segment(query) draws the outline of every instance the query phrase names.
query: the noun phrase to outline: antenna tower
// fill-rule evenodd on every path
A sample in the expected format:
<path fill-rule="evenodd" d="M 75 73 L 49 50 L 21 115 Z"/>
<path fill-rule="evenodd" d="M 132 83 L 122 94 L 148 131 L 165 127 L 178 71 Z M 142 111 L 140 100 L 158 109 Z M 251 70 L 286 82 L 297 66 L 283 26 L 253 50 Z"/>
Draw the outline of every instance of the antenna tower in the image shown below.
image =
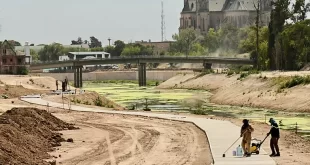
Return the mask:
<path fill-rule="evenodd" d="M 166 33 L 165 35 L 166 29 L 165 21 L 164 8 L 164 4 L 163 0 L 161 2 L 162 9 L 161 14 L 161 35 L 162 41 L 166 40 Z"/>

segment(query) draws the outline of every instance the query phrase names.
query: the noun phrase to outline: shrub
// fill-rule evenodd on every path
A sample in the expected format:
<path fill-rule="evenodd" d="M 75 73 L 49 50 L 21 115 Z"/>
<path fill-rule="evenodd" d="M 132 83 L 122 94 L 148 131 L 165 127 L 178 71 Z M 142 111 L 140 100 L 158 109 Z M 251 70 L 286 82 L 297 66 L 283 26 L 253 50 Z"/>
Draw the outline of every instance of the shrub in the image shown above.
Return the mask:
<path fill-rule="evenodd" d="M 94 105 L 99 106 L 101 106 L 102 108 L 103 104 L 103 103 L 99 96 L 97 98 L 93 100 Z"/>
<path fill-rule="evenodd" d="M 199 109 L 197 110 L 193 110 L 189 111 L 193 114 L 200 115 L 206 115 L 206 112 L 203 110 Z"/>
<path fill-rule="evenodd" d="M 91 104 L 88 100 L 83 103 L 83 104 L 87 105 L 91 105 Z"/>
<path fill-rule="evenodd" d="M 291 88 L 298 85 L 303 84 L 309 84 L 310 82 L 310 76 L 304 76 L 306 77 L 299 76 L 295 76 L 293 77 L 292 77 L 288 79 L 287 79 L 280 85 L 280 89 Z"/>
<path fill-rule="evenodd" d="M 234 74 L 234 71 L 230 70 L 227 74 L 227 76 L 230 76 Z"/>
<path fill-rule="evenodd" d="M 25 66 L 20 66 L 22 67 L 18 67 L 17 70 L 17 74 L 20 75 L 28 75 L 29 71 Z"/>

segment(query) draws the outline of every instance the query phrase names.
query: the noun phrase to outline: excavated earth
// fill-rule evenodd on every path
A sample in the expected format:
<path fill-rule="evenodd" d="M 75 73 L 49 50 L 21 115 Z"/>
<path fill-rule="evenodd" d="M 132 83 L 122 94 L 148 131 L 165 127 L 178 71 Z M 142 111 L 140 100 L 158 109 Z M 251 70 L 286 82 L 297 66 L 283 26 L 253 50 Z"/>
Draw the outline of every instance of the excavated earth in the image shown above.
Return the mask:
<path fill-rule="evenodd" d="M 14 108 L 7 111 L 0 116 L 0 165 L 19 165 L 50 164 L 42 160 L 50 158 L 49 152 L 53 151 L 53 147 L 61 146 L 61 142 L 66 141 L 61 136 L 61 134 L 55 131 L 78 129 L 72 125 L 62 121 L 52 115 L 46 111 L 34 108 Z"/>

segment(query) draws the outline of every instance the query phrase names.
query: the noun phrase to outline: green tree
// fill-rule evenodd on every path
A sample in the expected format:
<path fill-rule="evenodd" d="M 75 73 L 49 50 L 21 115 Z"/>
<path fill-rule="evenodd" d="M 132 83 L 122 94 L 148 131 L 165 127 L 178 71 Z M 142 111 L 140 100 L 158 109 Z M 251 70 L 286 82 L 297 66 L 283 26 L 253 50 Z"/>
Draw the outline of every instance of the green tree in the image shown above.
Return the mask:
<path fill-rule="evenodd" d="M 207 34 L 204 39 L 203 44 L 206 48 L 207 47 L 210 52 L 215 52 L 220 46 L 220 38 L 219 33 L 216 33 L 218 32 L 214 30 L 216 29 L 210 28 Z"/>
<path fill-rule="evenodd" d="M 129 56 L 140 55 L 141 50 L 139 46 L 135 46 L 130 44 L 128 46 L 127 44 L 123 51 L 121 55 L 122 56 Z"/>
<path fill-rule="evenodd" d="M 83 44 L 83 41 L 81 37 L 77 37 L 79 38 L 77 40 L 73 40 L 71 41 L 71 45 L 79 45 Z"/>
<path fill-rule="evenodd" d="M 290 1 L 291 0 L 278 0 L 274 2 L 273 3 L 274 8 L 271 12 L 271 21 L 269 24 L 269 31 L 268 50 L 268 54 L 270 61 L 270 68 L 271 70 L 280 69 L 280 64 L 282 60 L 282 56 L 278 57 L 283 53 L 282 44 L 280 33 L 283 31 L 285 22 L 290 18 L 292 14 L 289 9 Z"/>
<path fill-rule="evenodd" d="M 183 53 L 187 55 L 189 55 L 194 43 L 197 42 L 198 37 L 195 30 L 192 28 L 188 28 L 186 29 L 182 29 L 179 34 L 174 34 L 172 37 L 175 42 L 171 44 L 171 48 L 170 48 L 171 53 Z"/>
<path fill-rule="evenodd" d="M 302 68 L 310 59 L 308 55 L 310 52 L 309 46 L 310 42 L 310 20 L 306 20 L 304 21 L 298 22 L 295 24 L 287 25 L 284 30 L 281 34 L 281 39 L 283 47 L 283 57 L 281 62 L 282 62 L 283 69 L 290 70 L 297 70 Z"/>
<path fill-rule="evenodd" d="M 90 48 L 102 47 L 102 43 L 96 38 L 93 36 L 91 36 L 90 39 L 90 46 L 89 44 Z"/>
<path fill-rule="evenodd" d="M 57 61 L 59 60 L 59 56 L 62 56 L 64 53 L 64 48 L 61 44 L 57 43 L 52 43 L 54 44 L 44 46 L 44 48 L 38 52 L 39 56 L 39 57 L 41 61 Z"/>
<path fill-rule="evenodd" d="M 309 3 L 305 4 L 305 0 L 295 0 L 295 4 L 293 4 L 293 11 L 291 19 L 296 23 L 296 22 L 303 21 L 306 19 L 306 15 L 309 11 L 310 9 L 310 5 Z"/>
<path fill-rule="evenodd" d="M 114 53 L 111 55 L 116 56 L 120 56 L 122 53 L 125 47 L 126 46 L 124 42 L 120 40 L 118 40 L 114 42 L 114 47 L 115 45 L 114 49 Z"/>
<path fill-rule="evenodd" d="M 114 46 L 106 46 L 105 48 L 104 46 L 104 51 L 111 54 L 113 56 L 115 48 Z"/>
<path fill-rule="evenodd" d="M 39 59 L 39 55 L 35 50 L 31 49 L 30 50 L 30 54 L 32 57 L 33 62 L 34 61 L 38 61 Z"/>

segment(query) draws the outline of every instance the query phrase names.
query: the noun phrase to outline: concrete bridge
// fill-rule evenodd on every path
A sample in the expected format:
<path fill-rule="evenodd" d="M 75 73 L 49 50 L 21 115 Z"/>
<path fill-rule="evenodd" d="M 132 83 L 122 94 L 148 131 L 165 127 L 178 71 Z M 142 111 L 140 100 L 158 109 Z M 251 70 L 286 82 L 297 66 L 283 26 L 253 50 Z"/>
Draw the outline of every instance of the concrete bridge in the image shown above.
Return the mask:
<path fill-rule="evenodd" d="M 126 57 L 121 57 L 106 59 L 90 59 L 86 60 L 64 61 L 58 61 L 42 63 L 32 63 L 30 66 L 30 70 L 50 69 L 52 68 L 73 67 L 74 71 L 74 85 L 76 88 L 80 88 L 83 86 L 82 79 L 82 70 L 83 66 L 88 65 L 94 65 L 115 64 L 134 63 L 138 64 L 139 68 L 138 67 L 139 86 L 146 86 L 146 64 L 149 63 L 198 63 L 203 64 L 205 69 L 211 69 L 212 64 L 227 64 L 250 65 L 254 65 L 254 60 L 242 58 L 234 58 L 212 57 L 196 57 L 174 56 L 132 56 Z"/>

